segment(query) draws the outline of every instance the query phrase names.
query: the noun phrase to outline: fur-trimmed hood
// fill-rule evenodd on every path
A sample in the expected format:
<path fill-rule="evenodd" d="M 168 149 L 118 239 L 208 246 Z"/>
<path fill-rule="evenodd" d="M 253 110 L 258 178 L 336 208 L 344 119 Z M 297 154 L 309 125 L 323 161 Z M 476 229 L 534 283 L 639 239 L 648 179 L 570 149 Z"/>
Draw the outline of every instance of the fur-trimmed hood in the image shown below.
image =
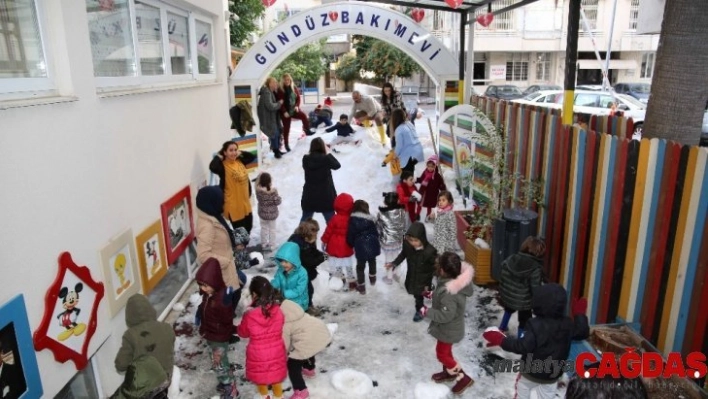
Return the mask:
<path fill-rule="evenodd" d="M 366 219 L 370 220 L 375 223 L 376 221 L 376 217 L 370 214 L 368 214 L 361 212 L 353 212 L 350 217 L 353 218 L 359 218 Z"/>
<path fill-rule="evenodd" d="M 462 262 L 460 275 L 454 279 L 448 280 L 445 284 L 445 289 L 453 295 L 459 293 L 466 296 L 471 296 L 473 291 L 473 286 L 471 283 L 474 276 L 474 269 L 470 264 L 466 262 Z"/>

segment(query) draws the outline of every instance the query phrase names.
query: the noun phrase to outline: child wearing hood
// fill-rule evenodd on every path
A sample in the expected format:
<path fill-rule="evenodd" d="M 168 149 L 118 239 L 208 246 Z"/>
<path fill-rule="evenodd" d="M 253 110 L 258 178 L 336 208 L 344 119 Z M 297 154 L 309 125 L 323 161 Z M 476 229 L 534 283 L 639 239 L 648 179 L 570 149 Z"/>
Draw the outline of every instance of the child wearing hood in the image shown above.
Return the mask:
<path fill-rule="evenodd" d="M 129 298 L 125 310 L 125 320 L 128 328 L 122 336 L 122 344 L 115 358 L 115 367 L 118 372 L 127 372 L 129 368 L 135 361 L 144 356 L 149 355 L 155 358 L 167 376 L 167 381 L 170 381 L 173 372 L 175 335 L 172 326 L 168 323 L 157 321 L 157 313 L 145 295 L 137 293 Z M 165 394 L 168 387 L 164 387 Z M 154 377 L 159 377 L 157 372 Z"/>
<path fill-rule="evenodd" d="M 288 355 L 287 365 L 289 377 L 295 393 L 288 399 L 309 399 L 309 393 L 303 377 L 312 378 L 316 375 L 315 355 L 325 349 L 330 343 L 332 338 L 328 329 L 324 322 L 306 313 L 295 303 L 289 300 L 284 300 L 280 306 L 285 318 L 285 324 L 283 330 L 283 338 Z"/>
<path fill-rule="evenodd" d="M 418 207 L 416 212 L 419 216 L 424 206 L 426 209 L 426 220 L 429 220 L 433 208 L 437 206 L 439 193 L 446 190 L 444 180 L 439 171 L 438 164 L 438 159 L 437 155 L 433 155 L 426 161 L 426 168 L 416 180 L 416 183 L 420 185 L 418 190 L 422 197 L 422 200 L 418 203 Z"/>
<path fill-rule="evenodd" d="M 414 297 L 415 303 L 415 313 L 413 321 L 418 322 L 424 318 L 420 311 L 424 304 L 424 296 L 429 296 L 433 277 L 437 252 L 435 248 L 428 242 L 424 225 L 419 222 L 413 222 L 409 228 L 405 236 L 402 249 L 398 256 L 393 261 L 384 265 L 388 269 L 396 269 L 405 259 L 407 263 L 407 271 L 405 279 L 405 287 L 408 293 Z"/>
<path fill-rule="evenodd" d="M 300 257 L 300 248 L 296 243 L 290 242 L 286 242 L 277 251 L 275 257 L 275 262 L 277 265 L 277 269 L 271 283 L 274 288 L 280 291 L 285 299 L 288 299 L 300 305 L 304 310 L 308 310 L 309 298 L 307 288 L 308 278 L 306 270 L 302 267 Z"/>
<path fill-rule="evenodd" d="M 341 278 L 345 289 L 349 281 L 349 290 L 355 290 L 357 285 L 352 266 L 352 255 L 355 253 L 353 247 L 347 243 L 347 233 L 354 202 L 353 197 L 345 192 L 337 196 L 334 202 L 335 215 L 330 220 L 327 224 L 325 231 L 321 239 L 323 243 L 323 250 L 328 254 L 330 266 L 334 270 L 332 274 L 337 277 Z M 343 271 L 343 268 L 346 272 L 346 280 Z"/>
<path fill-rule="evenodd" d="M 300 257 L 303 268 L 306 270 L 308 277 L 308 282 L 307 286 L 309 302 L 307 312 L 314 316 L 318 316 L 320 311 L 313 304 L 314 287 L 312 283 L 317 277 L 318 274 L 317 267 L 325 261 L 325 255 L 317 247 L 317 237 L 319 230 L 319 223 L 315 220 L 310 218 L 300 223 L 294 233 L 289 237 L 288 241 L 296 243 L 300 248 Z"/>
<path fill-rule="evenodd" d="M 589 335 L 588 319 L 585 314 L 587 310 L 587 300 L 583 298 L 574 300 L 571 307 L 573 318 L 567 317 L 566 304 L 568 300 L 566 290 L 558 284 L 552 283 L 537 287 L 533 290 L 532 307 L 534 317 L 527 321 L 525 333 L 522 337 L 508 337 L 496 327 L 492 327 L 483 333 L 483 337 L 488 341 L 488 347 L 501 345 L 503 350 L 521 355 L 523 360 L 530 356 L 534 359 L 550 359 L 554 361 L 564 361 L 568 359 L 572 340 L 585 340 Z M 531 391 L 536 391 L 536 397 L 540 399 L 555 398 L 557 382 L 563 374 L 562 370 L 538 370 L 534 368 L 531 372 L 518 374 L 516 385 L 516 398 L 527 399 L 531 397 Z"/>
<path fill-rule="evenodd" d="M 463 371 L 458 361 L 452 355 L 452 345 L 460 342 L 465 337 L 465 315 L 467 298 L 471 296 L 473 292 L 472 280 L 474 275 L 474 271 L 471 265 L 462 262 L 459 256 L 452 252 L 444 252 L 438 259 L 437 268 L 438 284 L 432 296 L 432 306 L 429 310 L 424 305 L 420 313 L 431 321 L 427 332 L 437 339 L 436 352 L 437 358 L 443 368 L 441 372 L 431 375 L 434 382 L 456 381 L 452 389 L 453 394 L 461 395 L 465 389 L 473 384 L 474 380 Z"/>
<path fill-rule="evenodd" d="M 523 242 L 518 253 L 511 255 L 502 264 L 500 286 L 501 303 L 505 310 L 499 329 L 505 333 L 508 329 L 508 324 L 513 313 L 518 311 L 518 326 L 517 337 L 523 337 L 526 323 L 531 317 L 532 290 L 542 284 L 543 274 L 543 258 L 546 248 L 545 244 L 539 237 L 527 237 Z"/>
<path fill-rule="evenodd" d="M 287 354 L 283 336 L 285 318 L 280 306 L 283 299 L 279 291 L 275 289 L 264 276 L 256 276 L 250 281 L 249 290 L 253 301 L 249 309 L 244 315 L 237 330 L 240 337 L 250 339 L 246 348 L 246 378 L 255 384 L 262 399 L 283 399 L 282 381 L 287 377 Z M 269 386 L 272 386 L 273 396 L 269 396 Z"/>
<path fill-rule="evenodd" d="M 398 194 L 394 192 L 383 193 L 384 201 L 384 205 L 379 207 L 379 212 L 377 216 L 377 226 L 380 239 L 380 244 L 385 256 L 385 263 L 387 264 L 393 261 L 402 249 L 404 236 L 409 226 L 409 218 L 406 209 L 398 202 Z M 392 269 L 387 269 L 386 275 L 382 279 L 384 283 L 391 285 L 393 281 L 394 274 Z"/>
<path fill-rule="evenodd" d="M 196 275 L 196 280 L 200 290 L 201 302 L 198 307 L 195 318 L 195 324 L 199 326 L 199 333 L 206 341 L 211 350 L 212 370 L 216 372 L 218 382 L 217 389 L 221 394 L 223 399 L 231 399 L 238 396 L 238 392 L 231 369 L 227 354 L 231 337 L 235 330 L 233 323 L 233 298 L 234 292 L 231 287 L 226 286 L 221 273 L 218 261 L 214 258 L 209 258 L 199 268 Z"/>
<path fill-rule="evenodd" d="M 365 268 L 368 261 L 369 267 L 369 279 L 371 286 L 375 285 L 377 272 L 376 257 L 380 255 L 381 250 L 375 216 L 370 215 L 368 202 L 362 200 L 358 200 L 354 202 L 353 209 L 348 228 L 347 235 L 347 243 L 355 249 L 357 280 L 357 291 L 362 295 L 366 294 L 365 278 Z"/>

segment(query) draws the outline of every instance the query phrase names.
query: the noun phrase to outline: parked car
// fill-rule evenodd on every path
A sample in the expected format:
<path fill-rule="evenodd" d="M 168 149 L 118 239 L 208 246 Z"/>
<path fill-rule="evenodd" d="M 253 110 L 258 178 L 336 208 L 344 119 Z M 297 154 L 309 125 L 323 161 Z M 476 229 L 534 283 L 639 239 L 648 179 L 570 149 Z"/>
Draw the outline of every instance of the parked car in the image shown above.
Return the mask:
<path fill-rule="evenodd" d="M 490 85 L 487 89 L 483 95 L 492 98 L 496 98 L 504 100 L 511 100 L 523 97 L 522 93 L 518 87 L 513 85 Z"/>
<path fill-rule="evenodd" d="M 651 88 L 651 84 L 645 83 L 619 83 L 614 86 L 615 92 L 619 94 L 626 94 L 630 96 L 635 98 L 646 105 L 650 96 Z"/>
<path fill-rule="evenodd" d="M 562 98 L 563 92 L 562 90 L 543 90 L 541 91 L 533 92 L 519 99 L 512 100 L 512 102 L 524 104 L 536 105 L 541 106 L 548 105 L 552 105 L 558 103 L 562 103 L 562 101 L 557 101 L 557 96 Z"/>
<path fill-rule="evenodd" d="M 578 85 L 577 87 L 576 85 L 576 90 L 580 90 L 597 91 L 601 91 L 603 90 L 603 86 L 601 85 Z"/>
<path fill-rule="evenodd" d="M 550 90 L 562 90 L 562 87 L 555 85 L 531 85 L 523 91 L 522 95 L 526 96 L 533 93 L 541 91 Z"/>

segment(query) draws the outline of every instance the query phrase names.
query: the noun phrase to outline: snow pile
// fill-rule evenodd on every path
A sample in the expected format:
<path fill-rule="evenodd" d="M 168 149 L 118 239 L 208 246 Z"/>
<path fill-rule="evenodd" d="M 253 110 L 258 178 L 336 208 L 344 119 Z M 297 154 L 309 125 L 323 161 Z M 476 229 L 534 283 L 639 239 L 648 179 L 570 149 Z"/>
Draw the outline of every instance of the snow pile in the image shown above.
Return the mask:
<path fill-rule="evenodd" d="M 449 387 L 443 384 L 438 384 L 430 382 L 424 383 L 420 382 L 415 385 L 414 395 L 415 399 L 443 399 L 448 398 L 451 391 Z"/>
<path fill-rule="evenodd" d="M 338 328 L 338 324 L 336 323 L 329 323 L 326 325 L 328 329 L 331 336 L 334 337 L 335 334 Z"/>
<path fill-rule="evenodd" d="M 198 307 L 201 303 L 202 299 L 201 295 L 198 291 L 197 293 L 192 294 L 189 299 L 189 303 L 194 307 Z"/>
<path fill-rule="evenodd" d="M 372 380 L 364 373 L 351 369 L 344 369 L 333 372 L 331 379 L 332 386 L 340 393 L 346 394 L 352 396 L 367 396 L 372 390 L 374 385 Z"/>
<path fill-rule="evenodd" d="M 179 313 L 183 312 L 185 309 L 185 305 L 183 304 L 178 302 L 173 305 L 172 310 Z"/>

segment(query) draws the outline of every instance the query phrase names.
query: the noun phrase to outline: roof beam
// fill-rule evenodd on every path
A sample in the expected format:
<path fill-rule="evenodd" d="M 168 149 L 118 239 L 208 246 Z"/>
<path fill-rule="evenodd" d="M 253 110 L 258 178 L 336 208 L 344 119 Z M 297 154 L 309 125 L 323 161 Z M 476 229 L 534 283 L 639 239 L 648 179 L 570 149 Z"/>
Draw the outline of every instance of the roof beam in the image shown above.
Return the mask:
<path fill-rule="evenodd" d="M 497 10 L 492 13 L 493 15 L 497 15 L 514 10 L 514 9 L 519 8 L 523 6 L 537 2 L 539 0 L 523 0 L 519 2 L 510 6 Z M 468 22 L 468 24 L 474 24 L 476 21 L 476 19 L 473 19 Z M 495 0 L 484 0 L 488 3 L 490 3 L 494 1 Z"/>
<path fill-rule="evenodd" d="M 380 3 L 405 7 L 418 8 L 459 13 L 467 12 L 467 9 L 453 9 L 448 6 L 444 5 L 440 5 L 440 6 L 421 3 L 411 3 L 410 1 L 398 0 L 360 0 L 366 2 L 371 2 Z"/>

